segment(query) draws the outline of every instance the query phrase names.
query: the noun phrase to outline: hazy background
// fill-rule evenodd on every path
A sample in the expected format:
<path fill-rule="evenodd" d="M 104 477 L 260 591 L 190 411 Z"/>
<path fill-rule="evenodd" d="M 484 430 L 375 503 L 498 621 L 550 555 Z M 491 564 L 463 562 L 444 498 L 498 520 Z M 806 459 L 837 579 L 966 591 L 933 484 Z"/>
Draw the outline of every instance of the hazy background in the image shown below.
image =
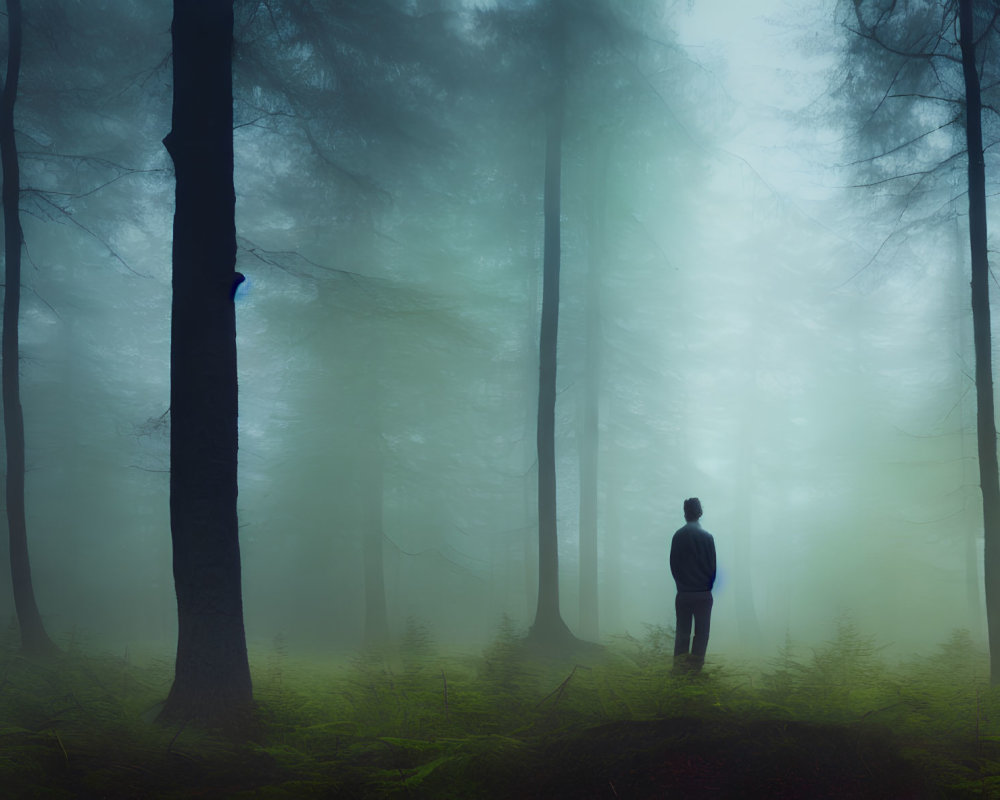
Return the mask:
<path fill-rule="evenodd" d="M 942 197 L 951 218 L 906 237 L 895 237 L 870 194 L 846 188 L 851 134 L 831 111 L 845 35 L 829 2 L 640 3 L 652 49 L 578 67 L 567 113 L 563 198 L 564 232 L 557 436 L 562 614 L 571 628 L 577 626 L 578 451 L 582 405 L 585 284 L 596 165 L 606 156 L 606 253 L 600 279 L 601 332 L 599 506 L 601 639 L 674 622 L 667 550 L 685 497 L 699 495 L 720 557 L 711 651 L 772 653 L 784 640 L 822 641 L 840 613 L 852 613 L 860 628 L 904 652 L 937 644 L 958 626 L 981 638 L 981 518 L 975 450 L 964 196 Z M 440 641 L 477 646 L 492 637 L 503 613 L 525 628 L 535 613 L 535 417 L 542 225 L 543 119 L 529 92 L 497 94 L 420 79 L 415 56 L 396 69 L 370 55 L 353 66 L 366 105 L 331 102 L 349 83 L 295 25 L 270 20 L 263 5 L 237 3 L 236 112 L 238 267 L 248 278 L 237 299 L 240 373 L 240 511 L 246 621 L 251 647 L 268 646 L 278 634 L 298 651 L 349 649 L 361 641 L 364 454 L 379 451 L 383 476 L 384 556 L 390 627 L 416 616 Z M 167 507 L 171 172 L 160 138 L 170 129 L 169 1 L 47 2 L 26 7 L 25 62 L 17 118 L 24 164 L 26 261 L 22 324 L 22 386 L 28 458 L 28 534 L 39 606 L 57 642 L 72 635 L 113 647 L 172 647 L 176 631 Z M 459 41 L 476 43 L 475 3 L 438 3 L 459 15 L 448 30 Z M 14 617 L 4 551 L 0 611 Z"/>

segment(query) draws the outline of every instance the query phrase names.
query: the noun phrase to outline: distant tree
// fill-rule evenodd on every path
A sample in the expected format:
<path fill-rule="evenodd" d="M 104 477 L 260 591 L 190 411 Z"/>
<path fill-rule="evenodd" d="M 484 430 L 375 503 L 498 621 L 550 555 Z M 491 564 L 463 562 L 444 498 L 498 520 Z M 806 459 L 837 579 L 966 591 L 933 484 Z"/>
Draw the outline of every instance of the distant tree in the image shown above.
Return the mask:
<path fill-rule="evenodd" d="M 987 178 L 985 162 L 989 147 L 984 144 L 984 114 L 990 115 L 985 127 L 997 132 L 997 108 L 983 103 L 983 87 L 995 91 L 1000 82 L 995 50 L 1000 46 L 1000 5 L 994 0 L 926 0 L 903 4 L 890 0 L 855 0 L 845 13 L 847 27 L 853 32 L 845 86 L 850 106 L 860 117 L 858 142 L 863 151 L 855 166 L 867 172 L 865 187 L 885 190 L 894 186 L 893 199 L 905 209 L 895 214 L 910 232 L 935 221 L 948 202 L 932 190 L 941 184 L 950 199 L 956 166 L 966 163 L 964 183 L 968 199 L 979 471 L 982 496 L 985 561 L 985 591 L 992 684 L 1000 684 L 1000 473 L 998 467 L 993 383 L 987 231 Z"/>
<path fill-rule="evenodd" d="M 648 34 L 650 24 L 660 24 L 661 10 L 651 3 L 614 0 L 548 0 L 527 4 L 503 4 L 479 15 L 484 38 L 500 51 L 490 62 L 503 64 L 508 85 L 504 102 L 513 120 L 520 113 L 526 130 L 540 117 L 545 121 L 543 272 L 537 431 L 538 502 L 538 603 L 532 635 L 543 639 L 570 640 L 559 610 L 558 536 L 556 519 L 555 410 L 561 264 L 564 247 L 561 218 L 576 217 L 577 228 L 586 227 L 586 235 L 575 243 L 587 253 L 586 278 L 583 283 L 584 346 L 576 366 L 583 376 L 578 451 L 580 467 L 579 545 L 580 559 L 580 629 L 587 637 L 598 637 L 599 408 L 601 393 L 601 352 L 604 344 L 600 321 L 600 285 L 611 259 L 607 247 L 607 192 L 624 120 L 648 122 L 662 115 L 664 97 L 640 63 L 647 55 L 671 52 L 671 45 Z M 562 193 L 564 150 L 572 147 L 571 166 L 577 159 L 592 167 L 584 183 L 590 196 L 586 209 L 564 205 Z M 525 74 L 537 76 L 532 91 L 525 92 Z"/>
<path fill-rule="evenodd" d="M 535 425 L 537 468 L 537 587 L 535 617 L 527 638 L 558 650 L 572 644 L 576 640 L 563 619 L 560 609 L 557 501 L 557 477 L 555 443 L 561 260 L 562 256 L 562 168 L 568 74 L 566 57 L 569 20 L 572 15 L 572 0 L 545 0 L 536 4 L 500 6 L 479 12 L 478 23 L 488 62 L 504 64 L 500 77 L 490 88 L 512 120 L 519 120 L 527 131 L 536 131 L 539 117 L 543 122 L 544 158 L 542 176 L 543 232 L 541 314 L 538 338 L 539 367 Z M 525 76 L 530 75 L 534 91 L 524 92 Z"/>
<path fill-rule="evenodd" d="M 982 121 L 983 113 L 980 66 L 976 51 L 977 34 L 974 21 L 973 0 L 959 0 L 959 38 L 964 87 L 967 160 L 972 299 L 977 397 L 977 436 L 983 506 L 985 565 L 985 589 L 989 643 L 991 656 L 991 685 L 1000 684 L 1000 475 L 998 471 L 996 426 L 992 368 L 992 340 L 989 297 L 989 277 L 985 164 Z M 991 16 L 980 35 L 998 33 L 997 23 L 1000 7 L 995 3 L 987 3 Z"/>
<path fill-rule="evenodd" d="M 238 48 L 234 67 L 244 87 L 237 95 L 239 126 L 259 136 L 279 135 L 303 153 L 311 172 L 292 185 L 299 193 L 306 187 L 324 195 L 322 205 L 313 213 L 338 229 L 357 227 L 359 236 L 370 238 L 381 214 L 401 188 L 429 174 L 418 167 L 441 153 L 452 142 L 443 120 L 449 110 L 440 102 L 462 78 L 463 70 L 456 67 L 453 14 L 424 12 L 423 3 L 406 0 L 343 0 L 334 4 L 309 0 L 272 0 L 239 5 Z M 366 240 L 358 248 L 362 256 L 375 252 Z M 369 263 L 351 263 L 357 272 L 365 272 Z M 354 243 L 347 237 L 345 249 Z"/>
<path fill-rule="evenodd" d="M 173 289 L 171 335 L 170 513 L 179 632 L 174 683 L 159 718 L 166 721 L 192 721 L 211 726 L 233 727 L 246 719 L 252 709 L 252 690 L 244 630 L 237 511 L 237 375 L 234 292 L 244 277 L 235 271 L 236 250 L 231 53 L 233 24 L 233 0 L 175 0 L 172 30 L 174 91 L 172 129 L 163 141 L 175 165 L 176 199 L 173 234 Z"/>
<path fill-rule="evenodd" d="M 609 247 L 609 193 L 625 161 L 638 155 L 623 144 L 628 132 L 662 128 L 666 98 L 662 95 L 663 88 L 648 72 L 679 74 L 676 51 L 660 21 L 661 9 L 643 0 L 574 0 L 567 42 L 567 112 L 573 129 L 571 163 L 576 162 L 586 171 L 581 180 L 586 196 L 583 208 L 576 209 L 586 227 L 580 245 L 586 249 L 586 272 L 581 295 L 583 307 L 583 346 L 581 356 L 579 452 L 579 633 L 587 639 L 597 639 L 600 633 L 598 556 L 600 505 L 603 485 L 600 468 L 601 432 L 601 407 L 604 396 L 605 335 L 602 323 L 602 285 L 604 277 L 613 271 L 619 255 Z"/>
<path fill-rule="evenodd" d="M 14 123 L 14 108 L 17 97 L 22 47 L 22 16 L 20 0 L 7 0 L 8 46 L 6 70 L 0 102 L 0 160 L 3 172 L 2 198 L 4 235 L 5 283 L 2 335 L 2 392 L 6 453 L 6 501 L 13 591 L 23 653 L 32 656 L 46 656 L 56 651 L 44 627 L 34 594 L 28 548 L 25 500 L 25 441 L 23 412 L 20 399 L 19 362 L 19 311 L 20 305 L 22 234 L 19 208 L 20 186 L 19 165 Z"/>
<path fill-rule="evenodd" d="M 600 397 L 602 341 L 601 316 L 601 279 L 607 252 L 607 197 L 611 150 L 609 142 L 600 142 L 595 159 L 588 203 L 586 301 L 584 328 L 585 366 L 582 418 L 580 441 L 579 500 L 580 558 L 579 605 L 580 633 L 586 638 L 596 640 L 600 632 L 598 581 L 598 524 L 600 413 Z"/>
<path fill-rule="evenodd" d="M 315 270 L 316 280 L 331 285 L 346 276 L 354 286 L 369 286 L 371 296 L 380 294 L 365 279 L 406 269 L 385 254 L 384 216 L 406 195 L 419 194 L 424 205 L 429 192 L 423 182 L 439 180 L 441 174 L 428 169 L 452 143 L 445 121 L 451 111 L 442 101 L 464 77 L 465 69 L 454 67 L 460 51 L 454 31 L 455 15 L 433 3 L 392 0 L 347 0 L 334 4 L 303 0 L 281 0 L 247 5 L 242 9 L 237 67 L 251 91 L 239 96 L 237 106 L 257 137 L 278 134 L 304 151 L 309 176 L 286 183 L 297 191 L 315 191 L 317 199 L 308 212 L 331 238 L 338 268 Z M 383 489 L 386 464 L 382 408 L 387 402 L 378 385 L 385 372 L 386 353 L 379 344 L 388 318 L 380 314 L 368 332 L 355 331 L 367 375 L 355 384 L 359 413 L 344 424 L 365 434 L 358 446 L 353 500 L 360 522 L 363 594 L 363 637 L 368 645 L 388 639 L 389 624 L 384 571 Z M 372 300 L 367 294 L 362 309 Z"/>
<path fill-rule="evenodd" d="M 361 454 L 363 470 L 360 476 L 363 480 L 361 490 L 365 499 L 362 510 L 365 515 L 362 520 L 364 527 L 362 535 L 364 585 L 364 642 L 366 646 L 376 646 L 385 643 L 389 637 L 388 611 L 386 599 L 384 564 L 383 484 L 384 480 L 382 458 L 377 444 L 372 444 L 370 450 Z"/>
<path fill-rule="evenodd" d="M 357 412 L 353 415 L 361 440 L 353 456 L 362 544 L 364 596 L 364 617 L 363 640 L 366 647 L 384 645 L 389 640 L 389 622 L 385 574 L 384 486 L 385 480 L 384 426 L 382 408 L 384 400 L 380 384 L 380 375 L 385 369 L 382 341 L 384 320 L 373 321 L 367 318 L 355 328 L 360 334 L 358 345 L 365 372 L 360 381 L 363 388 L 356 400 L 358 407 Z"/>
<path fill-rule="evenodd" d="M 539 342 L 539 377 L 537 435 L 538 471 L 539 581 L 536 615 L 529 636 L 547 644 L 562 645 L 574 638 L 561 617 L 559 602 L 556 459 L 555 454 L 555 420 L 561 252 L 561 176 L 566 74 L 565 67 L 566 8 L 562 0 L 552 0 L 546 46 L 550 65 L 550 86 L 547 104 L 543 207 L 544 218 L 542 308 Z"/>

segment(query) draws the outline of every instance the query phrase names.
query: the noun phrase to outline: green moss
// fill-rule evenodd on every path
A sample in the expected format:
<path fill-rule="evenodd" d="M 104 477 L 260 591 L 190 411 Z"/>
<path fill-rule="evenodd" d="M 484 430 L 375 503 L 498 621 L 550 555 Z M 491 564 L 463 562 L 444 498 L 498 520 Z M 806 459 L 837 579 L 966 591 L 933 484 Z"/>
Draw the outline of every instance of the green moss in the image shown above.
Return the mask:
<path fill-rule="evenodd" d="M 79 646 L 52 665 L 31 664 L 7 650 L 0 659 L 0 782 L 13 797 L 179 798 L 201 796 L 253 797 L 434 798 L 574 797 L 652 795 L 668 786 L 688 796 L 726 796 L 737 785 L 752 786 L 774 797 L 827 796 L 1000 797 L 1000 692 L 987 686 L 986 655 L 960 630 L 933 653 L 889 667 L 876 643 L 843 619 L 833 639 L 814 649 L 800 648 L 790 641 L 762 668 L 714 662 L 699 676 L 672 676 L 668 629 L 650 628 L 641 639 L 624 638 L 606 650 L 584 649 L 567 659 L 541 657 L 524 647 L 512 625 L 504 623 L 492 645 L 478 656 L 443 653 L 424 626 L 411 622 L 399 647 L 366 651 L 343 663 L 308 663 L 290 657 L 281 639 L 253 663 L 261 733 L 252 741 L 228 741 L 193 728 L 168 728 L 151 722 L 171 680 L 169 663 L 89 655 Z"/>

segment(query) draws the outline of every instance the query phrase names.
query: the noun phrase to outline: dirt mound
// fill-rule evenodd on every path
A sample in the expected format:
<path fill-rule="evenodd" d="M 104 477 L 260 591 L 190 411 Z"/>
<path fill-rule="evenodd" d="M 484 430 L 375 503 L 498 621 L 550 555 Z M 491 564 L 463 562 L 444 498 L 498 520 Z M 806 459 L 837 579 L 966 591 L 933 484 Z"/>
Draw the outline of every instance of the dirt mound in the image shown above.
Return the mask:
<path fill-rule="evenodd" d="M 891 731 L 880 726 L 819 724 L 779 720 L 704 720 L 696 718 L 670 718 L 661 720 L 616 722 L 592 728 L 541 748 L 529 774 L 519 771 L 510 787 L 512 798 L 610 798 L 703 800 L 709 798 L 830 799 L 929 800 L 939 796 L 915 765 L 904 758 Z"/>

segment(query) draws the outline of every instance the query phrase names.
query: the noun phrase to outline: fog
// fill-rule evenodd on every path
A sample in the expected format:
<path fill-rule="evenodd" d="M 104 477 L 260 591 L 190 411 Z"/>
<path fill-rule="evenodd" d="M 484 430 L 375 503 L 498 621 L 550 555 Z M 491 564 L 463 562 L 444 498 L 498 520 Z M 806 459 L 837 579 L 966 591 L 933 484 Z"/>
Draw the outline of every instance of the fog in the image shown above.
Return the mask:
<path fill-rule="evenodd" d="M 720 560 L 710 651 L 723 657 L 768 656 L 786 641 L 823 642 L 845 614 L 895 652 L 925 651 L 962 627 L 984 642 L 982 509 L 977 467 L 966 196 L 951 182 L 927 189 L 937 217 L 917 227 L 844 167 L 864 155 L 836 93 L 843 80 L 847 35 L 831 3 L 705 1 L 698 3 L 636 3 L 626 16 L 645 34 L 610 48 L 570 54 L 562 192 L 563 237 L 556 424 L 561 615 L 578 632 L 580 471 L 587 386 L 597 391 L 599 640 L 673 624 L 674 587 L 666 557 L 685 497 L 700 496 Z M 310 28 L 292 4 L 238 4 L 235 56 L 238 267 L 247 278 L 236 297 L 240 396 L 240 530 L 245 618 L 251 655 L 280 641 L 302 653 L 350 651 L 364 640 L 364 535 L 380 528 L 389 633 L 416 618 L 442 643 L 481 648 L 506 614 L 520 630 L 532 625 L 537 587 L 537 410 L 544 131 L 528 33 L 509 40 L 480 26 L 478 13 L 533 4 L 493 2 L 388 3 L 422 22 L 373 28 L 380 12 L 356 14 L 340 28 Z M 15 119 L 22 153 L 25 255 L 21 328 L 22 403 L 26 417 L 28 534 L 36 596 L 52 638 L 168 654 L 176 639 L 168 500 L 171 162 L 160 141 L 170 128 L 170 2 L 102 2 L 98 26 L 89 5 L 51 0 L 27 9 L 23 74 Z M 8 561 L 2 561 L 0 609 L 15 624 Z M 597 300 L 598 359 L 587 356 L 588 313 Z M 460 74 L 471 51 L 483 74 Z"/>

